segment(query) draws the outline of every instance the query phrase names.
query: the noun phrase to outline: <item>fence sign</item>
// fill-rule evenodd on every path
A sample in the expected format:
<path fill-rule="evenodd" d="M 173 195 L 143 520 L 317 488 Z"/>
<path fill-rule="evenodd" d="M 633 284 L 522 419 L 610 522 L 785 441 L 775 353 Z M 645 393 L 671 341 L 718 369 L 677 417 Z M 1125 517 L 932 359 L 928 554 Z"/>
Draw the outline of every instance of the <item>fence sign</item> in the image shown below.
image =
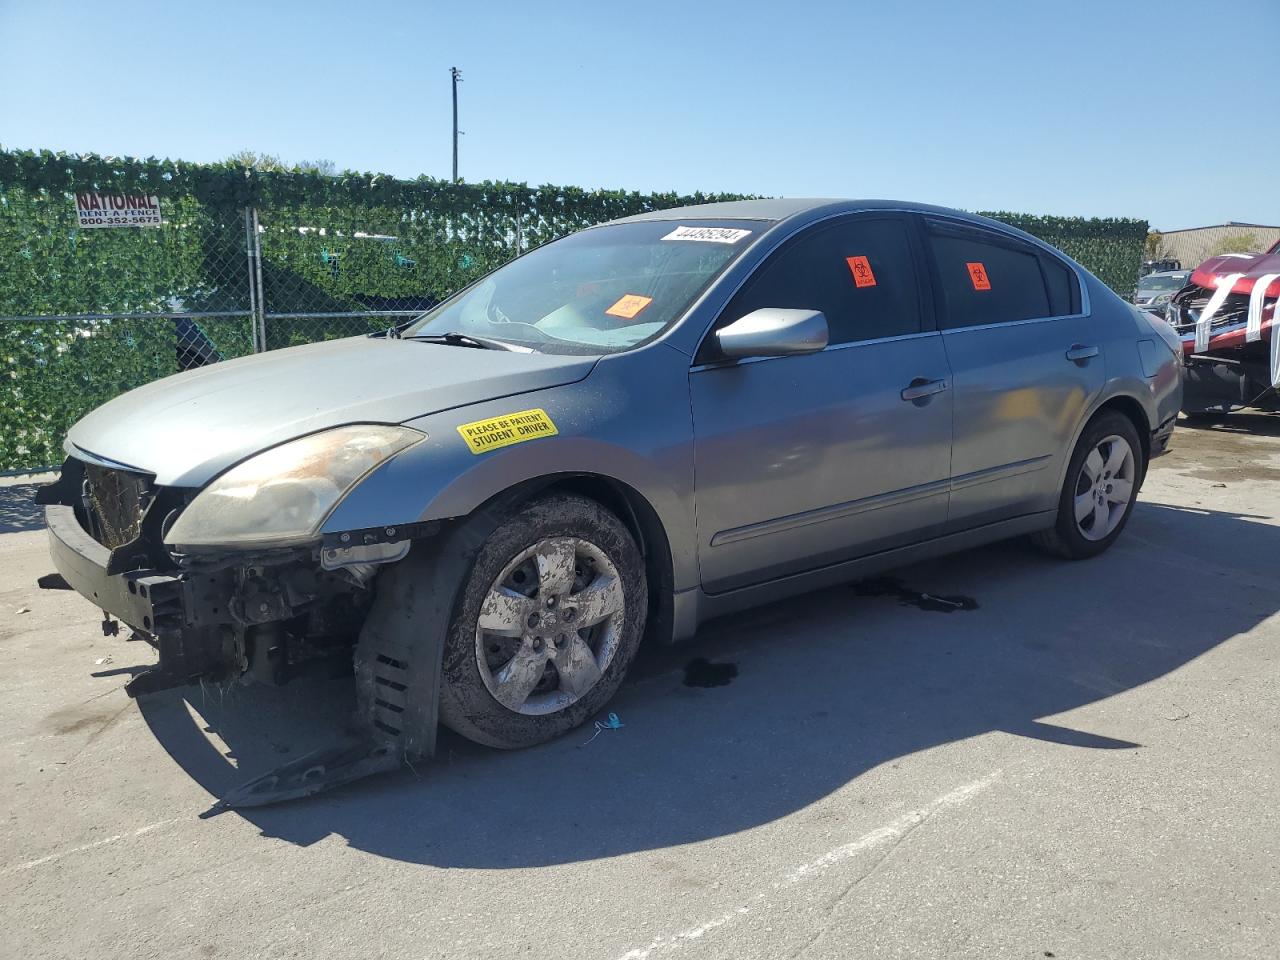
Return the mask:
<path fill-rule="evenodd" d="M 75 198 L 78 227 L 131 227 L 161 225 L 162 219 L 159 198 L 155 196 L 127 195 L 90 192 L 76 192 Z"/>

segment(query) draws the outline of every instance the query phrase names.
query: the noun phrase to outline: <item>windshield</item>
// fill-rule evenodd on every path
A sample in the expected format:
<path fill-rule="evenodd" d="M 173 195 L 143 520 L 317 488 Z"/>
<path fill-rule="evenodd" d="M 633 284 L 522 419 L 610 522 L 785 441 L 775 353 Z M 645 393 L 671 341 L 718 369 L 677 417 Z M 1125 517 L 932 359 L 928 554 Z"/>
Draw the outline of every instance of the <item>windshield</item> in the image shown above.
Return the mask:
<path fill-rule="evenodd" d="M 621 223 L 585 230 L 539 248 L 503 266 L 422 317 L 402 333 L 407 338 L 456 333 L 495 340 L 545 353 L 603 354 L 627 350 L 657 336 L 679 318 L 705 287 L 763 231 L 764 222 L 736 220 L 682 220 Z"/>
<path fill-rule="evenodd" d="M 1168 275 L 1164 276 L 1149 276 L 1141 278 L 1138 285 L 1139 290 L 1145 292 L 1169 292 L 1179 290 L 1186 282 L 1186 275 Z"/>

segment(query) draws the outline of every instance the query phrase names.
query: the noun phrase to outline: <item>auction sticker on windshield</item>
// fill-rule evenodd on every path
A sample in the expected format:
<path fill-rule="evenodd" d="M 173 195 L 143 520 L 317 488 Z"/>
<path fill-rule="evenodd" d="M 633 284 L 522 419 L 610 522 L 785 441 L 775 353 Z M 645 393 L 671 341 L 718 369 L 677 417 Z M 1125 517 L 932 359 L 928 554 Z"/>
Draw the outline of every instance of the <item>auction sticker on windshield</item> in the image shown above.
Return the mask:
<path fill-rule="evenodd" d="M 555 424 L 543 409 L 537 408 L 460 425 L 456 428 L 474 455 L 503 447 L 543 437 L 555 436 L 559 433 Z"/>
<path fill-rule="evenodd" d="M 605 311 L 606 315 L 617 317 L 623 319 L 633 319 L 652 302 L 652 298 L 642 295 L 626 294 Z"/>
<path fill-rule="evenodd" d="M 734 244 L 751 234 L 751 230 L 746 229 L 711 227 L 694 227 L 681 225 L 670 233 L 662 237 L 663 240 L 677 240 Z"/>

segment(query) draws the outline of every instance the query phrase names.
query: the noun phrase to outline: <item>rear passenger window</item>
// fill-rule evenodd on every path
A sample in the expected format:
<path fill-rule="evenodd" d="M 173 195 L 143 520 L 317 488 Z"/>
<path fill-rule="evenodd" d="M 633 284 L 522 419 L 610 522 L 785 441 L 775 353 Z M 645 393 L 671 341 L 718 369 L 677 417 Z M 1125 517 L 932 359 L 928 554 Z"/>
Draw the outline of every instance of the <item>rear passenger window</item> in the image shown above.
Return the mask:
<path fill-rule="evenodd" d="M 823 311 L 829 326 L 829 343 L 836 344 L 916 333 L 921 330 L 919 294 L 908 225 L 901 218 L 853 218 L 814 228 L 787 243 L 757 270 L 723 313 L 716 326 L 724 326 L 759 308 L 809 309 Z"/>
<path fill-rule="evenodd" d="M 941 326 L 945 329 L 1063 315 L 1071 313 L 1074 281 L 1065 265 L 1051 260 L 1037 248 L 984 230 L 931 221 L 929 233 L 941 294 Z"/>

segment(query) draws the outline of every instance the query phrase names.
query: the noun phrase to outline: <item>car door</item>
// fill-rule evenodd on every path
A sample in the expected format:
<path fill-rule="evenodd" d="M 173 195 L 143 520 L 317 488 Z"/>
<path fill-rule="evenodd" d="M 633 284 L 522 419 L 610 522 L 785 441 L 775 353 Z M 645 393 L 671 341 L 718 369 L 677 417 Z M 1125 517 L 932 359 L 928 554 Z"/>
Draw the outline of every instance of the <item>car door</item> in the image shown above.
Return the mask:
<path fill-rule="evenodd" d="M 945 524 L 952 424 L 950 378 L 939 334 L 928 323 L 928 292 L 920 281 L 924 253 L 908 218 L 892 214 L 866 214 L 819 223 L 787 241 L 756 270 L 724 310 L 696 358 L 689 377 L 695 440 L 696 511 L 700 569 L 704 589 L 714 593 L 809 569 L 927 537 Z M 718 352 L 713 330 L 765 307 L 821 310 L 830 330 L 828 347 L 814 354 L 729 361 Z"/>
<path fill-rule="evenodd" d="M 924 224 L 931 261 L 939 326 L 954 381 L 954 429 L 949 527 L 956 530 L 1055 507 L 1060 479 L 1078 424 L 1106 378 L 1096 321 L 1081 308 L 1082 294 L 1076 272 L 1064 261 L 1016 237 L 959 221 L 929 217 Z"/>

